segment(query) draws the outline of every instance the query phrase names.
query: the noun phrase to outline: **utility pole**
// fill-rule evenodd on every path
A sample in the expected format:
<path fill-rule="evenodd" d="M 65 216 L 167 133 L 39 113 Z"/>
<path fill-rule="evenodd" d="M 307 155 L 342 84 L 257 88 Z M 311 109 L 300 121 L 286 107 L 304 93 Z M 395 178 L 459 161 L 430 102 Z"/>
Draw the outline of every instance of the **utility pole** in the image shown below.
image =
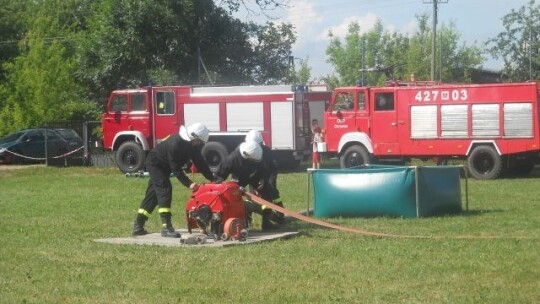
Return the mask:
<path fill-rule="evenodd" d="M 432 45 L 431 66 L 431 81 L 434 81 L 435 77 L 435 69 L 436 47 L 436 34 L 437 18 L 438 4 L 441 3 L 446 3 L 449 1 L 447 0 L 423 0 L 425 5 L 426 4 L 433 4 L 433 15 L 432 20 L 433 18 L 432 31 Z"/>
<path fill-rule="evenodd" d="M 533 27 L 529 26 L 529 40 L 528 44 L 529 60 L 529 80 L 533 81 L 532 70 L 532 32 L 532 28 Z"/>
<path fill-rule="evenodd" d="M 365 69 L 365 40 L 362 36 L 361 45 L 361 82 L 361 86 L 366 86 L 365 81 L 364 73 Z"/>

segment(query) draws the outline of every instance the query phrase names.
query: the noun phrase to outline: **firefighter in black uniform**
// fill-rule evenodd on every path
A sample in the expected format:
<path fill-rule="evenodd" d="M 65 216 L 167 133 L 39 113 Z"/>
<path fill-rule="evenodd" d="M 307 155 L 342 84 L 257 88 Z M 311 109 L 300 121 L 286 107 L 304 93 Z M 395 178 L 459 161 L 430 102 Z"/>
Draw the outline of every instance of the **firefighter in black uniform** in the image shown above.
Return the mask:
<path fill-rule="evenodd" d="M 264 182 L 264 176 L 267 174 L 262 162 L 261 162 L 263 154 L 261 146 L 254 141 L 247 141 L 242 143 L 223 160 L 214 174 L 218 181 L 226 180 L 229 175 L 237 182 L 240 187 L 244 187 L 249 186 L 254 189 L 261 189 Z M 265 230 L 270 229 L 270 221 L 263 221 L 262 229 Z M 249 215 L 252 211 L 251 204 L 246 204 L 246 210 Z"/>
<path fill-rule="evenodd" d="M 250 130 L 245 137 L 245 142 L 252 141 L 258 142 L 262 149 L 262 160 L 261 162 L 263 167 L 262 174 L 262 183 L 256 191 L 260 197 L 281 207 L 283 207 L 283 205 L 277 185 L 278 166 L 277 165 L 270 147 L 266 146 L 260 132 L 256 130 Z M 250 211 L 255 212 L 262 215 L 263 219 L 263 222 L 267 228 L 275 228 L 274 224 L 284 224 L 284 215 L 280 212 L 272 210 L 267 207 L 256 204 L 253 204 Z"/>
<path fill-rule="evenodd" d="M 226 157 L 222 161 L 214 174 L 218 182 L 225 180 L 230 174 L 240 187 L 245 187 L 249 185 L 255 186 L 259 184 L 262 174 L 262 165 L 261 167 L 262 151 L 260 145 L 255 142 L 243 142 L 233 151 Z"/>
<path fill-rule="evenodd" d="M 184 165 L 190 161 L 192 161 L 207 180 L 213 180 L 214 178 L 207 164 L 202 156 L 201 151 L 204 144 L 208 141 L 209 135 L 209 131 L 206 126 L 200 123 L 195 123 L 187 127 L 181 126 L 179 133 L 168 136 L 153 149 L 149 153 L 146 159 L 146 167 L 150 177 L 145 196 L 139 208 L 132 232 L 133 236 L 149 234 L 143 226 L 157 205 L 159 206 L 158 211 L 163 225 L 161 233 L 162 237 L 172 237 L 179 238 L 180 234 L 176 232 L 172 225 L 171 200 L 172 202 L 172 186 L 170 178 L 172 172 L 182 184 L 194 191 L 198 190 L 199 185 L 188 178 L 183 170 Z"/>

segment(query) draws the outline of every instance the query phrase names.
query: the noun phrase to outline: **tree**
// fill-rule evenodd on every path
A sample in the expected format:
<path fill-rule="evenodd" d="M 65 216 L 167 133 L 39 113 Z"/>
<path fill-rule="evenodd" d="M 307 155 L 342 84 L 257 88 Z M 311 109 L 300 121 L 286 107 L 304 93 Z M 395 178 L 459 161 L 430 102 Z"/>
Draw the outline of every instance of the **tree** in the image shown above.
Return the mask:
<path fill-rule="evenodd" d="M 328 57 L 327 62 L 333 65 L 339 77 L 339 84 L 354 83 L 354 80 L 359 78 L 357 72 L 361 66 L 358 59 L 361 59 L 361 49 L 358 47 L 361 39 L 360 34 L 360 26 L 356 23 L 351 23 L 348 28 L 348 32 L 345 38 L 346 45 L 344 46 L 342 42 L 338 37 L 334 37 L 333 33 L 330 31 L 328 35 L 331 39 L 330 44 L 327 48 L 326 53 Z M 351 59 L 355 61 L 357 62 L 351 62 Z"/>
<path fill-rule="evenodd" d="M 31 23 L 28 24 L 28 31 L 19 44 L 20 55 L 10 62 L 4 64 L 7 73 L 6 82 L 0 85 L 0 99 L 4 99 L 4 104 L 0 112 L 0 131 L 4 133 L 18 129 L 45 125 L 54 122 L 79 119 L 95 119 L 98 112 L 95 104 L 87 102 L 84 98 L 85 90 L 74 80 L 73 75 L 76 69 L 76 62 L 73 55 L 74 50 L 73 43 L 78 38 L 73 34 L 72 27 L 77 18 L 73 12 L 80 2 L 76 0 L 45 3 L 37 6 Z"/>
<path fill-rule="evenodd" d="M 252 73 L 251 77 L 256 84 L 267 84 L 290 83 L 292 80 L 290 69 L 291 65 L 290 61 L 292 44 L 297 40 L 293 32 L 293 28 L 291 24 L 281 24 L 277 25 L 271 22 L 269 22 L 262 26 L 251 24 L 254 40 L 253 45 L 254 61 L 252 65 Z"/>
<path fill-rule="evenodd" d="M 361 34 L 360 26 L 356 23 L 350 23 L 344 43 L 330 32 L 331 41 L 327 50 L 328 62 L 335 66 L 339 81 L 339 85 L 352 85 L 358 82 L 368 85 L 382 85 L 388 80 L 409 79 L 409 75 L 414 73 L 418 79 L 430 79 L 430 60 L 431 30 L 428 25 L 428 15 L 419 15 L 417 19 L 419 30 L 409 37 L 396 32 L 392 33 L 385 30 L 379 19 L 369 31 Z M 467 69 L 478 67 L 482 60 L 480 48 L 459 44 L 459 35 L 455 30 L 454 24 L 448 26 L 443 25 L 440 31 L 442 42 L 438 47 L 437 54 L 444 54 L 440 61 L 442 65 L 437 68 L 443 81 L 452 81 L 467 82 L 471 80 Z"/>
<path fill-rule="evenodd" d="M 6 71 L 2 67 L 3 63 L 10 61 L 19 54 L 18 43 L 24 36 L 27 24 L 25 19 L 29 16 L 23 12 L 32 11 L 33 2 L 25 1 L 0 0 L 0 80 L 1 83 L 5 78 Z"/>
<path fill-rule="evenodd" d="M 194 0 L 172 1 L 166 0 L 146 1 L 124 0 L 104 0 L 95 4 L 93 8 L 94 15 L 90 17 L 88 34 L 79 47 L 80 58 L 78 76 L 93 92 L 92 98 L 102 98 L 120 82 L 145 85 L 166 79 L 188 84 L 204 84 L 221 83 L 234 84 L 273 83 L 283 81 L 288 75 L 287 60 L 294 37 L 291 25 L 275 25 L 271 23 L 264 25 L 247 24 L 233 18 L 224 10 L 215 6 L 212 0 Z M 161 77 L 153 78 L 157 75 L 170 75 L 165 78 Z"/>
<path fill-rule="evenodd" d="M 226 7 L 232 12 L 238 12 L 242 6 L 248 13 L 256 15 L 264 14 L 266 17 L 268 11 L 272 11 L 278 8 L 286 6 L 288 4 L 288 0 L 257 0 L 253 1 L 239 0 L 221 0 L 220 3 Z M 252 8 L 252 2 L 254 2 L 256 8 Z"/>
<path fill-rule="evenodd" d="M 295 38 L 291 24 L 275 24 L 255 25 L 233 18 L 227 10 L 217 7 L 213 0 L 157 0 L 151 1 L 129 0 L 26 0 L 14 1 L 0 0 L 0 37 L 10 44 L 0 44 L 0 130 L 4 133 L 14 129 L 42 125 L 53 121 L 79 119 L 95 119 L 98 114 L 98 105 L 105 101 L 110 91 L 122 83 L 130 85 L 210 84 L 214 83 L 237 84 L 282 83 L 291 78 L 288 61 Z M 273 3 L 280 5 L 281 0 L 257 0 L 256 4 L 263 10 L 271 9 Z M 245 5 L 243 0 L 228 0 L 224 3 Z"/>
<path fill-rule="evenodd" d="M 540 79 L 540 4 L 536 4 L 534 0 L 530 0 L 528 4 L 516 10 L 512 9 L 510 13 L 506 15 L 502 18 L 503 24 L 505 31 L 500 33 L 494 38 L 487 41 L 489 47 L 488 52 L 496 59 L 502 58 L 504 63 L 503 72 L 513 81 L 520 81 Z"/>
<path fill-rule="evenodd" d="M 469 46 L 460 41 L 460 35 L 456 29 L 453 21 L 448 24 L 442 24 L 438 32 L 439 34 L 437 48 L 436 52 L 439 56 L 436 61 L 436 80 L 444 82 L 471 82 L 471 70 L 479 68 L 483 60 L 481 55 L 482 51 L 477 47 L 473 45 Z M 407 79 L 409 74 L 415 74 L 417 80 L 426 80 L 431 78 L 431 53 L 432 33 L 428 15 L 425 14 L 416 16 L 419 30 L 408 39 L 408 45 L 406 53 L 407 57 L 403 77 Z"/>
<path fill-rule="evenodd" d="M 294 64 L 294 57 L 290 57 L 293 62 L 293 78 L 291 82 L 293 83 L 300 84 L 308 84 L 310 80 L 311 76 L 311 67 L 309 67 L 308 60 L 309 62 L 309 57 L 300 60 L 300 66 L 297 70 Z"/>

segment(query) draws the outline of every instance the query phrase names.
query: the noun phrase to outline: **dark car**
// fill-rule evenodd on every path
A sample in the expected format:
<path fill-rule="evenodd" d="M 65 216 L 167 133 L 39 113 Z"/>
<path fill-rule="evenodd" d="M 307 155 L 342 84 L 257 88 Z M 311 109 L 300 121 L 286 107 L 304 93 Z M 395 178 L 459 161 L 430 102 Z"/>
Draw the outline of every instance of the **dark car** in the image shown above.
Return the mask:
<path fill-rule="evenodd" d="M 53 129 L 56 130 L 63 137 L 67 140 L 70 148 L 69 151 L 72 151 L 81 148 L 83 145 L 83 141 L 82 139 L 75 130 L 71 129 L 56 128 L 58 129 Z"/>
<path fill-rule="evenodd" d="M 44 161 L 46 154 L 49 158 L 61 156 L 78 149 L 82 146 L 82 139 L 77 135 L 75 131 L 68 129 L 62 129 L 58 130 L 41 128 L 39 129 L 27 129 L 12 133 L 0 139 L 0 164 L 24 163 L 39 162 Z M 67 134 L 65 138 L 62 133 Z"/>

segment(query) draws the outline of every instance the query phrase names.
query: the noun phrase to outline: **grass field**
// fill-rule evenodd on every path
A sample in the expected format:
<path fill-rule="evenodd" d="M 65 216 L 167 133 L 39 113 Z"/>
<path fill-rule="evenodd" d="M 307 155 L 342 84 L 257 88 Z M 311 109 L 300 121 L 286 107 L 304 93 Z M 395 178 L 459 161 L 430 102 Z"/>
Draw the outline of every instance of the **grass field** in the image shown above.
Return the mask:
<path fill-rule="evenodd" d="M 438 237 L 429 239 L 373 238 L 326 229 L 299 222 L 292 223 L 290 227 L 303 232 L 299 237 L 267 243 L 216 249 L 191 247 L 183 248 L 131 245 L 114 245 L 94 242 L 99 238 L 128 236 L 139 204 L 146 189 L 147 179 L 125 178 L 117 169 L 29 167 L 24 169 L 0 171 L 0 303 L 540 303 L 540 171 L 529 178 L 486 181 L 468 180 L 469 210 L 457 216 L 412 219 L 381 217 L 373 218 L 332 218 L 330 222 L 360 229 L 387 233 Z M 278 181 L 286 207 L 298 211 L 307 208 L 307 174 L 302 172 L 281 174 Z M 182 214 L 189 192 L 174 180 L 174 223 L 178 229 L 185 226 Z M 146 227 L 152 232 L 159 231 L 159 216 L 154 214 Z M 484 237 L 477 239 L 458 239 L 464 235 Z"/>

